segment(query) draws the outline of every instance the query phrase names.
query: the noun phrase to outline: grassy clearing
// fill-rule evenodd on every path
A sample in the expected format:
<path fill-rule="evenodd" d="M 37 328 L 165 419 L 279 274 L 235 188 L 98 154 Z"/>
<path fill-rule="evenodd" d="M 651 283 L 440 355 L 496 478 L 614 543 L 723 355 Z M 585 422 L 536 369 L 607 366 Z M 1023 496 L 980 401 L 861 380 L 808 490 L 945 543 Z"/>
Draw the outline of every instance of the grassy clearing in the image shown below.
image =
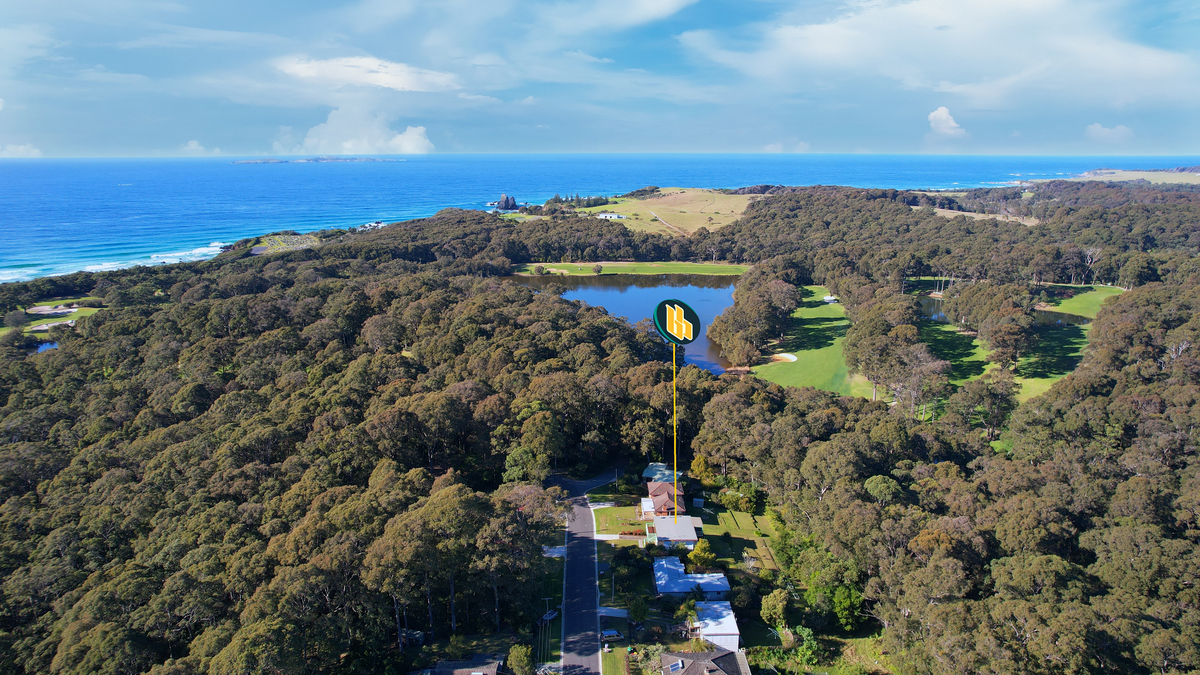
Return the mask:
<path fill-rule="evenodd" d="M 803 299 L 795 313 L 791 331 L 774 348 L 775 353 L 790 353 L 798 359 L 794 362 L 776 362 L 753 367 L 754 374 L 764 379 L 786 386 L 807 386 L 848 395 L 871 397 L 871 384 L 861 377 L 852 377 L 848 371 L 841 345 L 850 322 L 845 317 L 844 307 L 839 303 L 827 304 L 821 299 L 830 293 L 823 286 L 805 286 L 802 291 Z"/>
<path fill-rule="evenodd" d="M 950 210 L 941 208 L 932 209 L 939 215 L 946 218 L 951 219 L 962 216 L 975 220 L 985 220 L 992 219 L 1004 221 L 1017 222 L 1029 226 L 1036 225 L 1040 222 L 1035 218 L 971 212 Z M 913 210 L 919 210 L 925 207 L 913 206 Z"/>
<path fill-rule="evenodd" d="M 78 308 L 72 313 L 56 316 L 28 314 L 29 323 L 22 329 L 25 334 L 31 334 L 43 336 L 49 335 L 47 330 L 32 331 L 33 327 L 49 323 L 77 320 L 103 310 L 105 308 Z M 37 301 L 24 309 L 29 309 L 35 307 L 53 307 L 59 305 L 70 305 L 82 300 L 103 300 L 103 298 L 85 295 L 73 295 Z M 14 329 L 0 326 L 0 335 L 3 335 Z"/>
<path fill-rule="evenodd" d="M 653 232 L 674 236 L 692 233 L 702 227 L 714 230 L 732 222 L 741 216 L 754 196 L 747 195 L 730 195 L 711 190 L 696 188 L 672 188 L 662 188 L 655 197 L 644 199 L 617 199 L 604 206 L 584 208 L 577 211 L 582 214 L 614 213 L 627 216 L 620 221 L 630 230 Z"/>
<path fill-rule="evenodd" d="M 703 532 L 718 559 L 723 560 L 733 566 L 741 564 L 747 551 L 757 561 L 756 568 L 761 569 L 780 569 L 769 547 L 769 538 L 776 535 L 774 528 L 765 516 L 755 516 L 749 513 L 730 511 L 714 502 L 710 502 L 696 514 L 702 517 L 704 521 Z"/>
<path fill-rule="evenodd" d="M 718 263 L 664 262 L 602 262 L 602 275 L 628 274 L 643 275 L 678 274 L 726 275 L 740 275 L 749 270 L 750 266 Z M 574 276 L 595 276 L 593 268 L 596 263 L 531 263 L 514 266 L 513 273 L 521 275 L 532 275 L 536 266 L 541 265 L 550 273 Z"/>
<path fill-rule="evenodd" d="M 320 239 L 313 235 L 306 234 L 302 235 L 269 235 L 260 237 L 251 250 L 252 255 L 263 255 L 309 248 L 320 243 Z"/>
<path fill-rule="evenodd" d="M 920 340 L 930 346 L 931 352 L 939 358 L 950 362 L 952 368 L 950 376 L 951 383 L 960 386 L 969 381 L 976 379 L 989 369 L 996 366 L 986 362 L 987 351 L 977 337 L 958 332 L 954 325 L 922 320 L 918 327 Z"/>
<path fill-rule="evenodd" d="M 606 508 L 594 509 L 593 512 L 595 517 L 597 534 L 604 534 L 619 535 L 622 531 L 639 530 L 644 530 L 645 521 L 640 521 L 636 516 L 636 506 L 615 506 Z"/>
<path fill-rule="evenodd" d="M 1033 352 L 1020 360 L 1015 370 L 1016 380 L 1022 385 L 1017 399 L 1022 402 L 1045 393 L 1053 384 L 1074 370 L 1083 356 L 1091 325 L 1078 326 L 1040 326 L 1036 328 L 1039 340 Z M 958 386 L 975 379 L 996 366 L 986 361 L 987 350 L 976 336 L 960 333 L 951 325 L 923 321 L 919 328 L 921 340 L 929 345 L 933 354 L 951 363 L 951 383 Z"/>
<path fill-rule="evenodd" d="M 1051 300 L 1045 310 L 1054 311 L 1082 316 L 1094 319 L 1106 299 L 1122 294 L 1123 289 L 1107 286 L 1080 286 L 1052 285 L 1051 290 L 1061 295 L 1074 294 L 1069 297 L 1058 297 Z"/>

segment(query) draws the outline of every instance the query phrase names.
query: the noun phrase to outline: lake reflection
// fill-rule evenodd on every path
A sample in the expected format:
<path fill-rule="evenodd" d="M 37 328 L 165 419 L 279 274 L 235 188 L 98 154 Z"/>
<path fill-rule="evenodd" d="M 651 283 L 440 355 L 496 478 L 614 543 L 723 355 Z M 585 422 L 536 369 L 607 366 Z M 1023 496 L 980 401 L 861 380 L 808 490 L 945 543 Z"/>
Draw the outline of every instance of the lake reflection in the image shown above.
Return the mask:
<path fill-rule="evenodd" d="M 582 276 L 546 275 L 541 277 L 525 276 L 509 277 L 515 282 L 535 288 L 544 288 L 551 284 L 560 284 L 568 289 L 563 295 L 565 299 L 582 301 L 594 306 L 603 306 L 611 315 L 624 317 L 632 323 L 651 318 L 652 313 L 660 301 L 671 298 L 685 302 L 697 312 L 703 324 L 698 339 L 685 348 L 684 361 L 720 374 L 730 365 L 720 354 L 719 346 L 707 338 L 707 325 L 733 303 L 733 290 L 739 276 L 665 274 L 661 275 L 616 275 Z"/>

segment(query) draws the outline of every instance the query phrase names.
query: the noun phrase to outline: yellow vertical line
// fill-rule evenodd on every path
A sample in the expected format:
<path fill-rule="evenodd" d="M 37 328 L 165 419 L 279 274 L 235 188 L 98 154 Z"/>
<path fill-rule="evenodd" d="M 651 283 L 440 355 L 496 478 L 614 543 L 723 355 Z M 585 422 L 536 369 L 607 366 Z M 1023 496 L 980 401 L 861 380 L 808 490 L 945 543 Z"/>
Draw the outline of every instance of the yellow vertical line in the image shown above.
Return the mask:
<path fill-rule="evenodd" d="M 678 519 L 678 463 L 677 452 L 678 448 L 677 437 L 677 396 L 676 373 L 676 344 L 672 342 L 673 399 L 673 448 L 674 470 L 674 490 L 673 499 L 675 508 L 674 521 L 677 525 Z"/>

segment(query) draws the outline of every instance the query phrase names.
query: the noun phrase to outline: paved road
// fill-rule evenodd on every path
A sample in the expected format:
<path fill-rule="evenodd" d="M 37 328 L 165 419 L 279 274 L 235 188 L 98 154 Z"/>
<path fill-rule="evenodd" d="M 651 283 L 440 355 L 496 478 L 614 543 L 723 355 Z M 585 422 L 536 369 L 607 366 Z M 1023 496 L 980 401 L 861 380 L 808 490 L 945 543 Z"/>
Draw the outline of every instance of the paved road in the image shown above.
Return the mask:
<path fill-rule="evenodd" d="M 585 492 L 614 480 L 620 468 L 608 470 L 600 476 L 586 481 L 577 481 L 559 478 L 553 482 L 568 491 L 573 512 L 567 528 L 565 568 L 565 589 L 563 611 L 563 675 L 601 675 L 598 609 L 599 604 L 593 519 Z"/>

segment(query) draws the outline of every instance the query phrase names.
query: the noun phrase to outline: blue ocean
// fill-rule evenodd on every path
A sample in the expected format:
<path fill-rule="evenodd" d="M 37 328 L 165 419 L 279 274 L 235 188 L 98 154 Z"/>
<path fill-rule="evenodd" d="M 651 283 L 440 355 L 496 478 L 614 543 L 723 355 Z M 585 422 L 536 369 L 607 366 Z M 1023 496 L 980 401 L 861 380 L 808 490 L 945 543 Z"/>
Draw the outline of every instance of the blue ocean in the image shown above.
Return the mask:
<path fill-rule="evenodd" d="M 1018 181 L 1064 177 L 1101 167 L 1141 169 L 1200 164 L 1198 157 L 1170 157 L 885 155 L 649 154 L 446 155 L 409 156 L 380 162 L 233 163 L 239 158 L 169 159 L 76 159 L 0 160 L 0 283 L 83 270 L 94 271 L 202 259 L 215 255 L 223 243 L 280 230 L 309 231 L 423 217 L 447 207 L 482 208 L 505 192 L 522 202 L 540 203 L 557 193 L 611 196 L 649 185 L 724 188 L 768 183 L 794 185 L 829 184 L 882 188 L 946 189 L 1008 185 Z"/>

